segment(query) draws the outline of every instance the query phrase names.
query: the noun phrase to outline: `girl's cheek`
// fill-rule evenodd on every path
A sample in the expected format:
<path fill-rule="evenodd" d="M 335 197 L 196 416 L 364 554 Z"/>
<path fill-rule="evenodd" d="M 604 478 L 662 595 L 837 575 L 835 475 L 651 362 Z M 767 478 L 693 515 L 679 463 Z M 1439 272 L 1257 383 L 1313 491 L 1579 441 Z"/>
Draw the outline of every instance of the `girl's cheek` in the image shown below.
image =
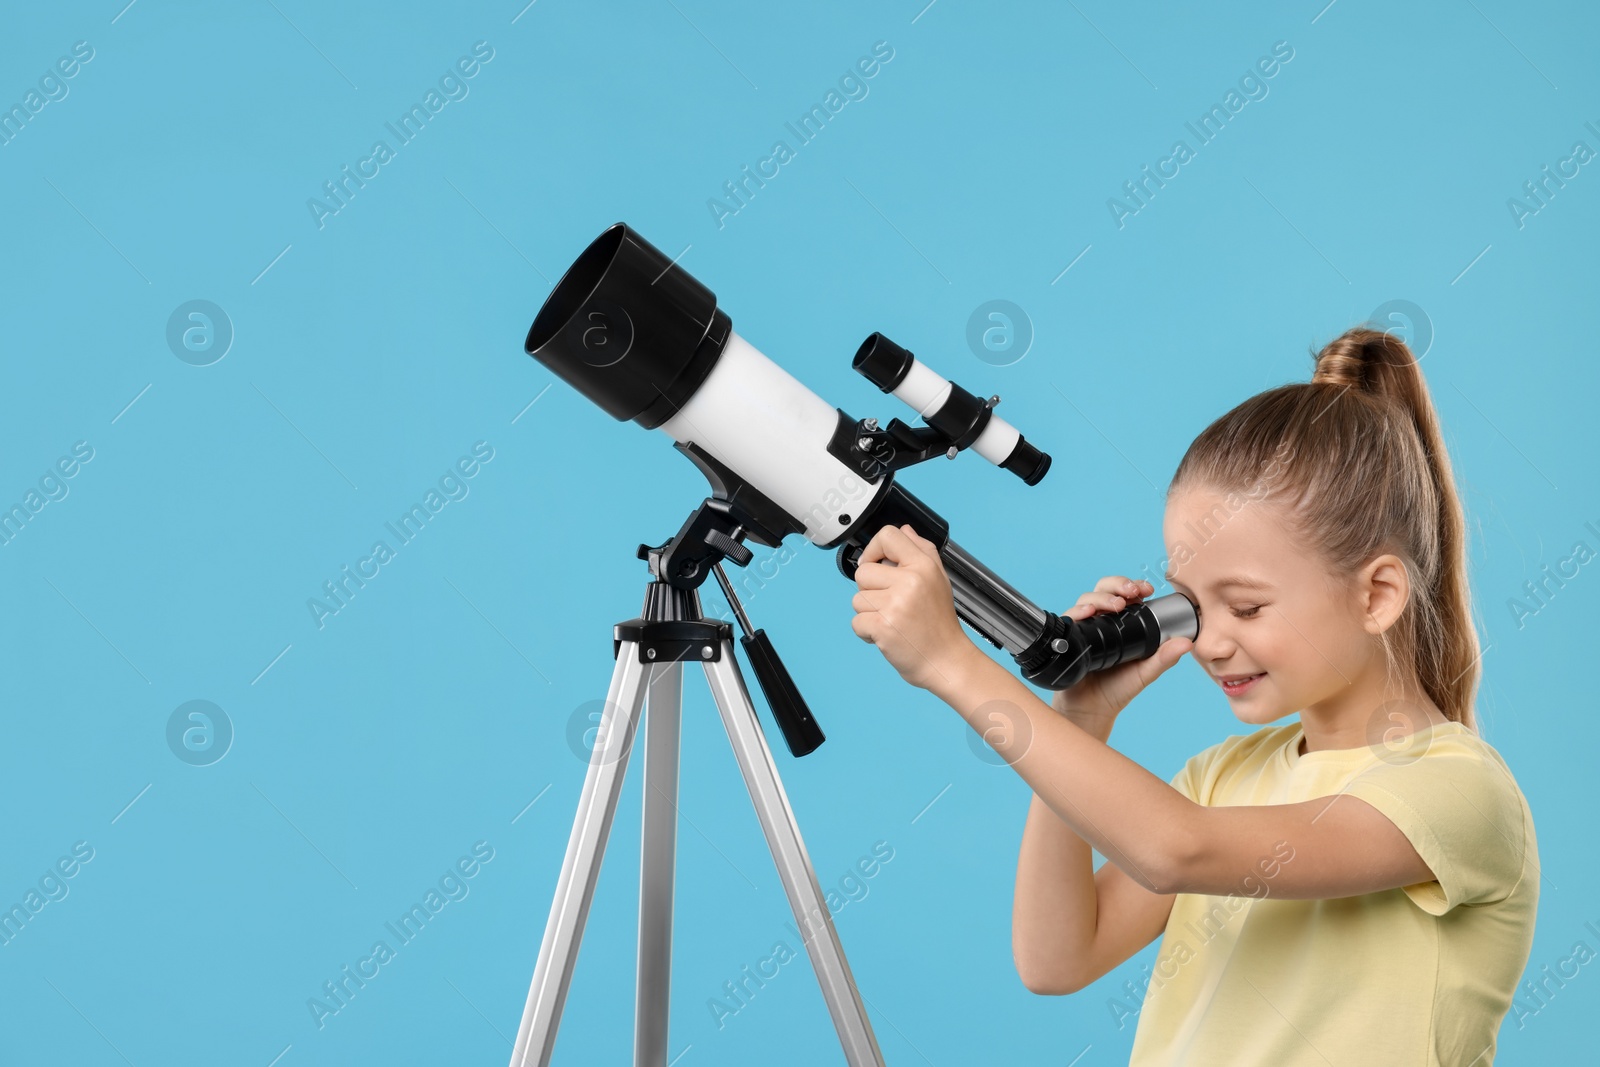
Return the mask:
<path fill-rule="evenodd" d="M 1281 623 L 1270 628 L 1263 627 L 1254 634 L 1244 638 L 1241 643 L 1250 656 L 1251 664 L 1263 670 L 1293 674 L 1297 659 L 1291 639 L 1296 635 Z M 1303 649 L 1314 654 L 1305 641 L 1296 638 Z"/>

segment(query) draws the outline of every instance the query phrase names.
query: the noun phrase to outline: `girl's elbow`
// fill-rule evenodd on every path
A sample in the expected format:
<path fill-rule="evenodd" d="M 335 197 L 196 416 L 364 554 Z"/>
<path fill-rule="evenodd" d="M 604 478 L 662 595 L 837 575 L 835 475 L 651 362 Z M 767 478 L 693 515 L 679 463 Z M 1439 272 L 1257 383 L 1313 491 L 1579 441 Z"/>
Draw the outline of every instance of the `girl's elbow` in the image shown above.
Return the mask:
<path fill-rule="evenodd" d="M 1019 979 L 1029 992 L 1043 996 L 1062 996 L 1077 992 L 1089 984 L 1089 980 L 1079 978 L 1073 971 L 1075 965 L 1070 953 L 1057 953 L 1049 954 L 1029 950 L 1029 946 L 1013 942 L 1013 964 Z"/>
<path fill-rule="evenodd" d="M 1066 996 L 1078 992 L 1089 984 L 1061 974 L 1048 974 L 1025 970 L 1019 966 L 1018 975 L 1026 989 L 1031 993 L 1042 996 Z"/>

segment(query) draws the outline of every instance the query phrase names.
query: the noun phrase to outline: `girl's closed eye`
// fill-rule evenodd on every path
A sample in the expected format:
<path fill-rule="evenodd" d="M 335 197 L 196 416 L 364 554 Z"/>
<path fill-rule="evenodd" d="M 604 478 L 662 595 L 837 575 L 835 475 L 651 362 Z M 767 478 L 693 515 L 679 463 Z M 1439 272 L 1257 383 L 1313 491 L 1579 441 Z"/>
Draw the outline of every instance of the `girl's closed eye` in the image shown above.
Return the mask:
<path fill-rule="evenodd" d="M 1255 605 L 1242 608 L 1236 607 L 1231 610 L 1233 615 L 1240 618 L 1250 618 L 1256 615 L 1260 609 L 1261 605 Z"/>

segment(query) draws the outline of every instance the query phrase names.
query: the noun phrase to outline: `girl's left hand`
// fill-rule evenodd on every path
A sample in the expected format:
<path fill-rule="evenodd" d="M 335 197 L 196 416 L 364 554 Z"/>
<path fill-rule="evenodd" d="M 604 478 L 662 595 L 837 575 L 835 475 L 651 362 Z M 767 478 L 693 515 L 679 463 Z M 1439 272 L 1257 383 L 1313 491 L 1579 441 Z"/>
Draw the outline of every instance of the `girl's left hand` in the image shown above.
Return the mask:
<path fill-rule="evenodd" d="M 862 639 L 875 646 L 909 684 L 931 690 L 968 651 L 979 651 L 963 631 L 955 609 L 951 587 L 937 548 L 907 525 L 882 527 L 864 548 L 855 574 L 858 590 L 851 602 L 856 613 L 851 628 Z"/>

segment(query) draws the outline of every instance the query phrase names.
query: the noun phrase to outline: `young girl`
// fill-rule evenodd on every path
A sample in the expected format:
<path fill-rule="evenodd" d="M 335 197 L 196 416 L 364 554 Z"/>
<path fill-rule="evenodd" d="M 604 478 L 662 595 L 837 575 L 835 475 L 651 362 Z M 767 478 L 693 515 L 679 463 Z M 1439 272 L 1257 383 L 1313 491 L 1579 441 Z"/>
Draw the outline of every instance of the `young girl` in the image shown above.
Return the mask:
<path fill-rule="evenodd" d="M 1472 710 L 1481 654 L 1471 620 L 1463 516 L 1432 404 L 1414 355 L 1391 334 L 1355 327 L 1322 348 L 1311 380 L 1254 395 L 1208 427 L 1187 450 L 1168 490 L 1164 529 L 1171 584 L 1201 609 L 1198 639 L 1171 638 L 1152 656 L 1088 678 L 1045 703 L 962 631 L 937 549 L 908 527 L 883 527 L 862 554 L 852 627 L 908 680 L 947 701 L 1033 788 L 1014 890 L 1013 955 L 1024 986 L 1038 994 L 1080 991 L 1163 934 L 1150 974 L 1112 993 L 1118 1025 L 1137 1012 L 1132 1065 L 1486 1067 L 1530 950 L 1540 881 L 1530 810 L 1502 758 L 1478 735 Z M 1255 728 L 1199 752 L 1167 784 L 1105 744 L 1119 711 L 1186 652 L 1217 682 L 1238 720 Z M 1151 582 L 1107 576 L 1065 613 L 1074 620 L 1122 609 L 1155 592 Z M 1109 861 L 1093 869 L 1091 846 Z"/>

